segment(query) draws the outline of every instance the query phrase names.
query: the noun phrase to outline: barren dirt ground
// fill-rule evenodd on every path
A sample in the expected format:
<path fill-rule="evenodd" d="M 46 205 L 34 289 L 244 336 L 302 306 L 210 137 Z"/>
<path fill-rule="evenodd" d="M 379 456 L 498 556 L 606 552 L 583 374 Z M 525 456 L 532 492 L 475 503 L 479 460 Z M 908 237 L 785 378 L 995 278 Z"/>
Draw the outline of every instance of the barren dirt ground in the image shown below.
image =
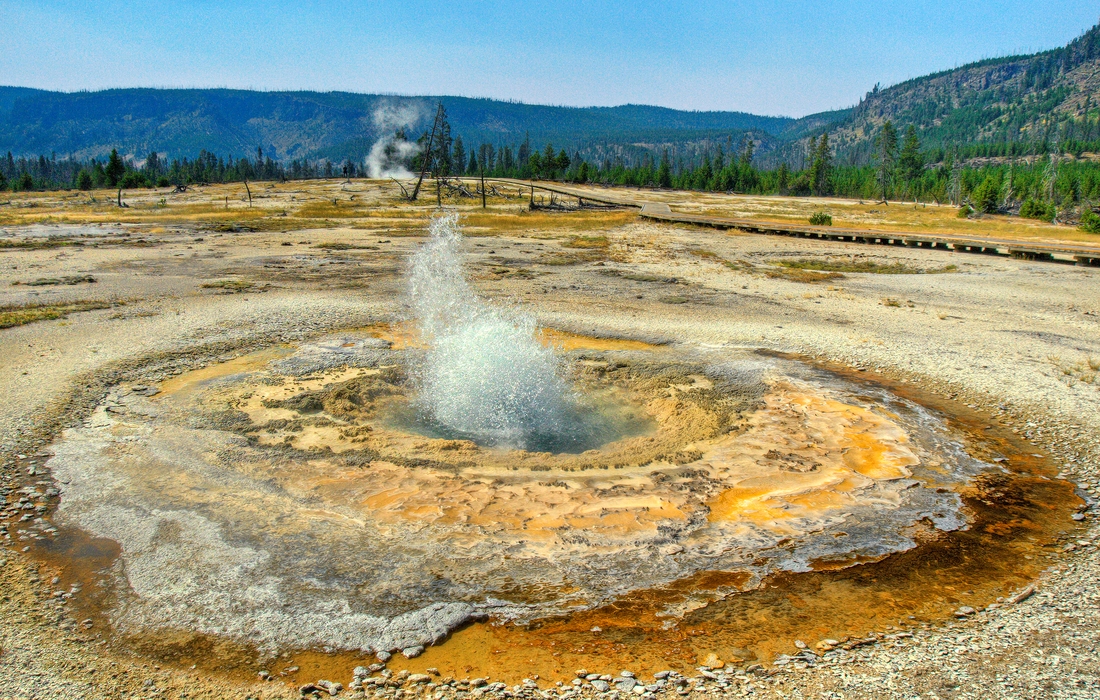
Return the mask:
<path fill-rule="evenodd" d="M 445 201 L 464 215 L 468 272 L 481 295 L 533 314 L 544 326 L 575 333 L 710 347 L 760 348 L 798 354 L 915 387 L 1019 436 L 1053 461 L 1090 505 L 1100 491 L 1100 269 L 954 253 L 772 237 L 639 222 L 632 211 L 527 212 L 525 194 L 492 198 L 485 212 L 470 199 Z M 253 186 L 251 209 L 240 186 L 205 186 L 181 195 L 164 191 L 124 193 L 125 210 L 100 192 L 14 195 L 0 206 L 0 448 L 4 488 L 15 489 L 45 460 L 38 455 L 64 428 L 79 424 L 110 384 L 139 380 L 145 371 L 181 372 L 277 343 L 293 343 L 333 331 L 405 319 L 403 275 L 407 257 L 420 244 L 435 203 L 434 190 L 416 207 L 397 200 L 392 183 L 322 181 Z M 744 667 L 658 688 L 648 677 L 641 693 L 833 698 L 1100 697 L 1100 573 L 1094 505 L 1069 522 L 1070 537 L 1050 549 L 1032 595 L 1017 596 L 953 620 L 887 630 L 809 664 L 804 658 L 746 673 Z M 298 685 L 315 678 L 256 680 L 255 676 L 173 665 L 114 648 L 105 630 L 80 624 L 53 580 L 60 563 L 38 561 L 25 552 L 15 518 L 6 520 L 0 557 L 0 698 L 299 697 Z M 599 694 L 591 682 L 566 692 L 570 679 L 538 679 L 524 687 L 519 667 L 498 686 L 442 685 L 433 677 L 404 691 L 442 696 Z M 800 215 L 821 205 L 797 200 L 684 195 L 684 209 L 743 214 L 762 209 Z M 911 208 L 849 205 L 867 225 L 945 228 L 949 219 Z M 1035 226 L 994 217 L 966 224 L 966 233 L 1035 235 Z M 593 657 L 585 665 L 592 673 L 620 674 Z M 1042 227 L 1042 238 L 1059 237 L 1058 227 Z M 39 469 L 32 474 L 47 487 L 50 476 Z M 446 658 L 446 642 L 427 658 Z"/>

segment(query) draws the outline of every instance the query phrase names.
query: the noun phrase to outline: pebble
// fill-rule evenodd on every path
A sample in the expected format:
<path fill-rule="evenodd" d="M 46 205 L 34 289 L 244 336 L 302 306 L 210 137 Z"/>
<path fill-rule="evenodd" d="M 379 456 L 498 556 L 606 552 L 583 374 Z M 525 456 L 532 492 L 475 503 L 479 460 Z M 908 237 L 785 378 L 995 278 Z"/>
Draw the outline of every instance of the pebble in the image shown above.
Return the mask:
<path fill-rule="evenodd" d="M 402 650 L 402 655 L 409 659 L 415 658 L 421 655 L 424 651 L 424 647 L 419 645 L 408 647 Z"/>
<path fill-rule="evenodd" d="M 392 654 L 386 651 L 378 651 L 375 656 L 381 663 L 386 663 L 392 658 Z"/>
<path fill-rule="evenodd" d="M 958 617 L 964 617 L 972 615 L 976 613 L 975 608 L 968 606 L 961 606 L 954 614 Z"/>
<path fill-rule="evenodd" d="M 623 692 L 628 692 L 632 691 L 634 687 L 638 685 L 637 681 L 631 677 L 621 677 L 615 681 L 615 682 Z"/>
<path fill-rule="evenodd" d="M 605 681 L 596 679 L 591 682 L 592 687 L 598 692 L 607 692 L 610 688 L 610 684 Z"/>

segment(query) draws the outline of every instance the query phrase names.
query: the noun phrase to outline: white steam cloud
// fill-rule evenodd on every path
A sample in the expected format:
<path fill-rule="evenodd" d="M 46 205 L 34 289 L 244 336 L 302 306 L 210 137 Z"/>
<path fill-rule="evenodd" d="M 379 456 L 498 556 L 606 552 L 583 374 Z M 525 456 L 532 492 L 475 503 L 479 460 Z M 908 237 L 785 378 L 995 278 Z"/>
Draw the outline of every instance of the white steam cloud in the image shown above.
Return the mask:
<path fill-rule="evenodd" d="M 397 104 L 386 102 L 377 107 L 372 116 L 375 125 L 382 135 L 372 146 L 366 162 L 370 177 L 375 179 L 384 178 L 409 178 L 414 175 L 405 167 L 405 163 L 418 151 L 417 143 L 397 138 L 395 134 L 396 130 L 410 128 L 423 119 L 425 111 L 420 103 L 410 102 Z"/>

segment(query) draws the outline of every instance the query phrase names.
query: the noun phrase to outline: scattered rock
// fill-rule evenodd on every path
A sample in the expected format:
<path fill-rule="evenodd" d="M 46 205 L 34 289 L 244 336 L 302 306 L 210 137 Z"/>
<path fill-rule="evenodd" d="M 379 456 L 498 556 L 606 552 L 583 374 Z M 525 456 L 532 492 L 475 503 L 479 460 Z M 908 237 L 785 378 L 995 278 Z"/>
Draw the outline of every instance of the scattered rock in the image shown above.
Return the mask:
<path fill-rule="evenodd" d="M 375 656 L 383 664 L 388 662 L 392 658 L 392 654 L 386 651 L 378 651 Z"/>
<path fill-rule="evenodd" d="M 415 658 L 421 655 L 424 651 L 424 647 L 420 645 L 415 645 L 402 649 L 402 655 L 409 659 Z"/>
<path fill-rule="evenodd" d="M 628 692 L 632 691 L 634 687 L 638 685 L 637 681 L 631 677 L 621 677 L 615 680 L 616 685 L 618 685 L 620 690 L 624 692 Z"/>
<path fill-rule="evenodd" d="M 610 689 L 610 685 L 608 682 L 601 680 L 593 680 L 591 683 L 592 687 L 598 692 L 606 692 Z"/>
<path fill-rule="evenodd" d="M 964 617 L 972 615 L 976 613 L 975 608 L 968 606 L 963 606 L 958 609 L 954 613 L 956 617 Z"/>
<path fill-rule="evenodd" d="M 1016 594 L 1009 598 L 1008 603 L 1017 604 L 1025 600 L 1035 593 L 1035 589 L 1034 585 L 1029 585 Z"/>
<path fill-rule="evenodd" d="M 431 677 L 426 674 L 419 673 L 417 674 L 411 674 L 407 679 L 408 682 L 414 684 L 423 684 L 427 683 L 431 681 Z"/>

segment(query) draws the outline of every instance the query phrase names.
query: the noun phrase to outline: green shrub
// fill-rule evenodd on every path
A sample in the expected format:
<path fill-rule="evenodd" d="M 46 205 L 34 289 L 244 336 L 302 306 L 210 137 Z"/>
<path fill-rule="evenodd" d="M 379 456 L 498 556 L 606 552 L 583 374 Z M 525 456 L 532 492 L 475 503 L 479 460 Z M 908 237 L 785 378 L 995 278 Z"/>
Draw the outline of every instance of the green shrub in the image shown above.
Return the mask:
<path fill-rule="evenodd" d="M 1055 212 L 1053 204 L 1034 199 L 1029 197 L 1022 205 L 1019 212 L 1020 217 L 1049 221 L 1053 220 Z"/>
<path fill-rule="evenodd" d="M 998 209 L 997 202 L 999 194 L 999 187 L 995 179 L 991 176 L 987 176 L 983 182 L 971 193 L 971 199 L 976 207 L 981 211 L 985 213 L 996 213 Z"/>
<path fill-rule="evenodd" d="M 145 177 L 140 173 L 136 171 L 128 171 L 122 178 L 120 184 L 123 189 L 127 189 L 144 188 L 149 186 L 149 184 Z"/>
<path fill-rule="evenodd" d="M 967 204 L 963 204 L 959 209 L 957 214 L 957 218 L 967 218 L 974 212 L 973 208 Z"/>
<path fill-rule="evenodd" d="M 157 187 L 167 187 L 172 184 L 167 176 L 161 176 L 157 181 Z"/>
<path fill-rule="evenodd" d="M 831 226 L 833 222 L 831 216 L 824 212 L 815 212 L 809 219 L 810 224 L 817 226 Z"/>
<path fill-rule="evenodd" d="M 1089 233 L 1100 234 L 1100 216 L 1095 213 L 1090 209 L 1084 209 L 1080 219 L 1079 228 Z"/>
<path fill-rule="evenodd" d="M 77 176 L 76 181 L 76 185 L 79 190 L 88 191 L 92 189 L 93 185 L 93 180 L 90 172 L 86 169 L 82 169 Z"/>

